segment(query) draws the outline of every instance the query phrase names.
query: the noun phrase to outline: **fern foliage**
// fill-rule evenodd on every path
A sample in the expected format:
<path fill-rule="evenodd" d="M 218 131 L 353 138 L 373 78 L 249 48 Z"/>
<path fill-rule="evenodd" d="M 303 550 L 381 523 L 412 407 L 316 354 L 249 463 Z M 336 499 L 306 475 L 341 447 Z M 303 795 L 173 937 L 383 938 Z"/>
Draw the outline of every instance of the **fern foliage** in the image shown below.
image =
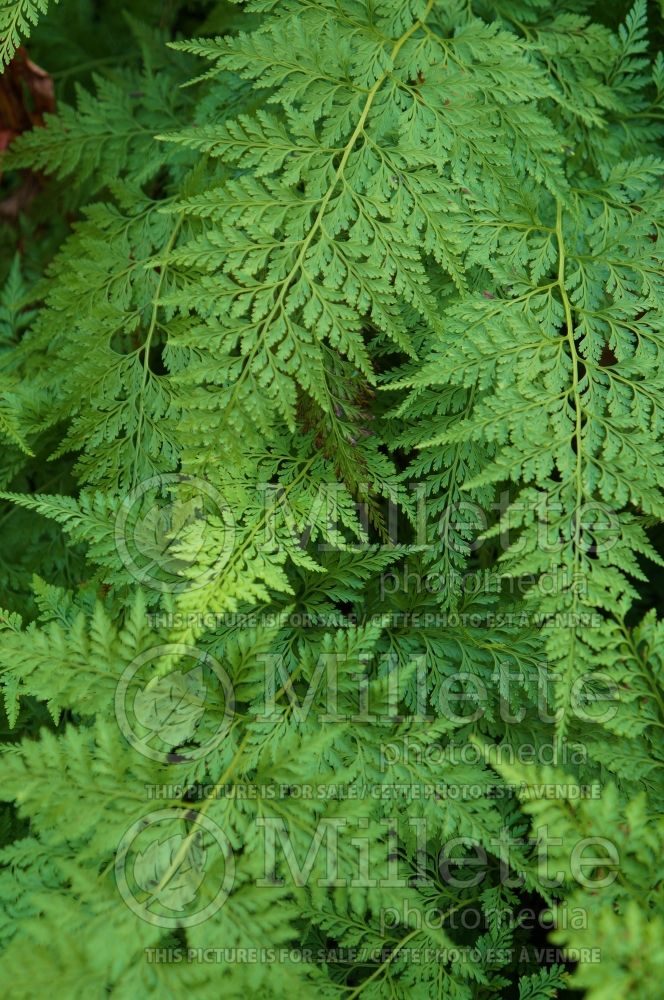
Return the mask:
<path fill-rule="evenodd" d="M 534 0 L 263 0 L 114 4 L 89 0 L 0 0 L 0 435 L 1 569 L 0 946 L 7 997 L 91 998 L 300 996 L 466 1000 L 659 998 L 662 969 L 664 634 L 656 598 L 662 581 L 664 120 L 661 4 Z M 19 44 L 55 86 L 56 109 L 36 117 L 25 77 L 17 90 L 12 57 Z M 16 101 L 35 127 L 17 126 Z"/>

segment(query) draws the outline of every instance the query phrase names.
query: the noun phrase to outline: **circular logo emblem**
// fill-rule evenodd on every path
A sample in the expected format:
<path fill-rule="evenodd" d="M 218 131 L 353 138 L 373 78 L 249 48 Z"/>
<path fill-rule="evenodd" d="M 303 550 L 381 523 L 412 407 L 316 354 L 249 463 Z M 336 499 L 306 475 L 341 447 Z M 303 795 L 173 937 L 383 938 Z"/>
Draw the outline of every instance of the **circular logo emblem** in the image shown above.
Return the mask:
<path fill-rule="evenodd" d="M 235 522 L 231 509 L 220 492 L 206 480 L 182 474 L 166 474 L 153 477 L 143 482 L 124 499 L 117 513 L 114 530 L 116 549 L 125 568 L 138 583 L 153 590 L 169 593 L 179 593 L 203 587 L 215 579 L 233 551 L 235 535 Z"/>
<path fill-rule="evenodd" d="M 167 643 L 153 647 L 137 656 L 124 670 L 117 685 L 115 697 L 115 715 L 122 733 L 135 750 L 149 759 L 163 763 L 173 763 L 176 747 L 178 762 L 195 761 L 205 756 L 221 744 L 231 725 L 235 706 L 233 686 L 227 673 L 218 661 L 207 652 L 182 643 Z"/>
<path fill-rule="evenodd" d="M 234 856 L 230 842 L 219 826 L 206 816 L 192 809 L 169 807 L 151 813 L 134 823 L 124 835 L 117 850 L 115 862 L 115 877 L 120 894 L 131 911 L 148 923 L 165 928 L 191 927 L 202 923 L 221 908 L 232 891 L 235 874 Z"/>

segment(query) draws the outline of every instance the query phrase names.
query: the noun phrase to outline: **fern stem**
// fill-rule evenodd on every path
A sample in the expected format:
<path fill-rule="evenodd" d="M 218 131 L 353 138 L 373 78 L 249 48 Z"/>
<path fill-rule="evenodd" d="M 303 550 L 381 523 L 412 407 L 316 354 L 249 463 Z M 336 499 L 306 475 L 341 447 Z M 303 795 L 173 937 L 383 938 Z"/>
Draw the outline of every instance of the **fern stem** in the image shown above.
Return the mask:
<path fill-rule="evenodd" d="M 349 994 L 347 1000 L 353 1000 L 361 994 L 365 988 L 383 972 L 385 971 L 409 941 L 413 939 L 417 934 L 421 933 L 420 929 L 416 929 L 402 939 L 389 956 L 374 972 L 372 975 L 365 980 Z"/>
<path fill-rule="evenodd" d="M 579 361 L 574 334 L 572 308 L 565 284 L 566 254 L 563 227 L 563 209 L 561 201 L 557 201 L 556 224 L 556 233 L 558 245 L 558 276 L 557 283 L 562 299 L 565 316 L 566 330 L 572 365 L 572 386 L 569 391 L 573 396 L 575 411 L 575 428 L 574 435 L 576 446 L 575 481 L 575 502 L 572 582 L 576 580 L 580 568 L 581 548 L 581 530 L 580 513 L 583 497 L 582 442 L 582 415 L 583 409 L 580 398 L 579 386 L 580 382 Z M 572 626 L 565 681 L 569 679 L 574 665 L 576 646 L 576 626 Z M 578 606 L 578 594 L 577 587 L 572 585 L 572 619 L 574 622 Z M 558 743 L 561 745 L 565 730 L 565 713 L 563 712 L 557 734 Z"/>
<path fill-rule="evenodd" d="M 158 900 L 161 893 L 170 880 L 176 873 L 187 856 L 190 846 L 199 831 L 195 828 L 184 838 L 167 869 L 150 897 L 144 902 L 148 908 L 154 901 Z M 201 817 L 205 815 L 212 804 L 217 798 L 220 791 L 235 771 L 242 757 L 251 733 L 248 731 L 243 738 L 236 751 L 230 763 L 218 780 L 211 792 L 205 799 L 197 813 Z"/>
<path fill-rule="evenodd" d="M 137 426 L 135 434 L 136 443 L 132 479 L 132 489 L 136 489 L 137 484 L 139 456 L 141 445 L 141 435 L 143 427 L 145 410 L 144 401 L 144 396 L 149 375 L 149 355 L 151 344 L 157 325 L 157 320 L 161 293 L 167 268 L 167 258 L 174 246 L 184 218 L 184 213 L 180 213 L 174 226 L 164 250 L 157 286 L 154 294 L 152 311 L 150 323 L 144 345 L 143 372 L 141 388 L 138 398 L 139 404 L 139 412 Z"/>

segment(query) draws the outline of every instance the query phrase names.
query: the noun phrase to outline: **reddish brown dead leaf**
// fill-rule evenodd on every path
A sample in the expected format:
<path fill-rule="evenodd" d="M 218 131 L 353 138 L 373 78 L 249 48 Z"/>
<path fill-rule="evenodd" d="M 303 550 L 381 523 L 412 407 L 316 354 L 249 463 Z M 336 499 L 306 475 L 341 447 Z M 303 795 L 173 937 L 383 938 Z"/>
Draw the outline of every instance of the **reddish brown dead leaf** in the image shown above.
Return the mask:
<path fill-rule="evenodd" d="M 7 148 L 15 137 L 25 131 L 44 124 L 44 113 L 55 111 L 54 81 L 46 71 L 29 59 L 25 47 L 20 47 L 12 60 L 0 77 L 0 153 Z M 0 215 L 10 219 L 15 219 L 20 210 L 32 200 L 39 188 L 38 179 L 30 174 L 17 190 L 0 203 Z M 2 174 L 0 159 L 0 179 Z"/>

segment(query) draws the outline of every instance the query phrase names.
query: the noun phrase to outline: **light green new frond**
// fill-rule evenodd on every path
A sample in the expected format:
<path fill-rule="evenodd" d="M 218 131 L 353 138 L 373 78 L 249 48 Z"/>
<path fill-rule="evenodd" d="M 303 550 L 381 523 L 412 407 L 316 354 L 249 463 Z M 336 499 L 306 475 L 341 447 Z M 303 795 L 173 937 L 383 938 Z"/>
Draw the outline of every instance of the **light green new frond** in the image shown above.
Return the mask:
<path fill-rule="evenodd" d="M 557 995 L 557 990 L 566 987 L 568 979 L 563 966 L 554 965 L 549 969 L 541 969 L 539 973 L 522 977 L 519 981 L 519 1000 L 546 1000 Z"/>
<path fill-rule="evenodd" d="M 144 604 L 139 593 L 123 628 L 119 630 L 112 625 L 101 605 L 97 605 L 90 623 L 81 611 L 64 627 L 60 622 L 52 622 L 44 628 L 29 627 L 23 632 L 10 631 L 3 635 L 2 665 L 17 705 L 7 705 L 10 722 L 15 725 L 19 697 L 31 696 L 46 702 L 56 721 L 65 707 L 71 706 L 84 718 L 95 714 L 100 698 L 110 707 L 123 669 L 135 657 L 155 644 L 155 638 L 147 627 Z"/>
<path fill-rule="evenodd" d="M 46 13 L 49 0 L 3 0 L 0 4 L 0 69 L 9 63 L 16 49 L 20 45 L 21 40 L 29 36 L 32 28 L 37 24 L 40 16 Z"/>

